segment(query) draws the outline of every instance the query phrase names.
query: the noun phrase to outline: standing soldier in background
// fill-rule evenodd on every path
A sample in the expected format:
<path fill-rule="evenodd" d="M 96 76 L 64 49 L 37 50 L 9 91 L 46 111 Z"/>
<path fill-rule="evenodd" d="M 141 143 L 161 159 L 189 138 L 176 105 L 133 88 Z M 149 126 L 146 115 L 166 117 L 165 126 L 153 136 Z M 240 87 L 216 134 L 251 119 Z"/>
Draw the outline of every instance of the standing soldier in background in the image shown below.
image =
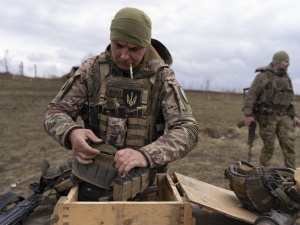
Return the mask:
<path fill-rule="evenodd" d="M 271 158 L 272 158 L 275 146 L 275 136 L 277 136 L 283 153 L 286 167 L 295 168 L 294 130 L 294 127 L 300 125 L 300 121 L 295 109 L 294 94 L 291 80 L 287 72 L 288 67 L 290 63 L 288 54 L 284 51 L 279 51 L 274 54 L 272 61 L 268 66 L 257 68 L 255 72 L 260 72 L 256 76 L 250 87 L 245 100 L 243 111 L 245 118 L 245 123 L 248 127 L 253 122 L 257 122 L 259 125 L 259 133 L 263 141 L 263 147 L 261 152 L 260 163 L 261 166 L 269 167 Z"/>

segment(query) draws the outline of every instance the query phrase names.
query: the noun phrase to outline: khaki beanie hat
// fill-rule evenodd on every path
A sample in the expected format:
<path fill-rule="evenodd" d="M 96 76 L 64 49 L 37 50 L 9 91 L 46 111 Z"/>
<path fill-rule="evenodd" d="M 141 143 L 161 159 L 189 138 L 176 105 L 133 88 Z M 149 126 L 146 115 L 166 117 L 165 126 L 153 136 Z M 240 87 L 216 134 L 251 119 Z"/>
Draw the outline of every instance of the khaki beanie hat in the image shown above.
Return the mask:
<path fill-rule="evenodd" d="M 275 53 L 272 60 L 272 64 L 275 65 L 289 59 L 289 55 L 284 51 L 279 51 Z"/>
<path fill-rule="evenodd" d="M 111 24 L 110 31 L 111 31 L 110 35 L 110 39 L 116 41 L 123 41 L 138 45 L 138 46 L 147 47 L 151 44 L 151 21 L 149 17 L 142 11 L 138 9 L 126 7 L 117 12 Z"/>

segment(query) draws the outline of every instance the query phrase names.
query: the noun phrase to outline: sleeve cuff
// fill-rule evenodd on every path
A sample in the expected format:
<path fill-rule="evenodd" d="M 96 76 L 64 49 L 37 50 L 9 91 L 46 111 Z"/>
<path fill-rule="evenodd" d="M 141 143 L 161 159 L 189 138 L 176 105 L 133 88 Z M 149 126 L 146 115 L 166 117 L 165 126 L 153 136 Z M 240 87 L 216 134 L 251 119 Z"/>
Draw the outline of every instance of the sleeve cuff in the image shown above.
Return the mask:
<path fill-rule="evenodd" d="M 64 147 L 70 150 L 72 149 L 72 145 L 70 141 L 69 140 L 69 135 L 72 130 L 77 129 L 82 129 L 82 126 L 78 125 L 76 125 L 69 127 L 64 133 L 64 134 L 62 138 L 62 143 L 63 147 Z"/>
<path fill-rule="evenodd" d="M 137 151 L 141 152 L 145 157 L 147 159 L 148 163 L 148 167 L 150 168 L 154 168 L 156 165 L 152 158 L 151 157 L 148 152 L 143 149 L 138 149 Z"/>

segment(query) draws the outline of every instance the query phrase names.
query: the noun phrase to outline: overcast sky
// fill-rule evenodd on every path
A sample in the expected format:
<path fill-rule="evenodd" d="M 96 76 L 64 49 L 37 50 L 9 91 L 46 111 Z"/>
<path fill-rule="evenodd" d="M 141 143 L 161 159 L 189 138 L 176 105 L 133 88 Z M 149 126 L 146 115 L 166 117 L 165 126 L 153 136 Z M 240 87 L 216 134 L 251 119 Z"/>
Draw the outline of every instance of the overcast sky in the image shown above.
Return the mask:
<path fill-rule="evenodd" d="M 158 0 L 58 0 L 9 0 L 1 2 L 0 13 L 0 59 L 6 57 L 9 61 L 9 70 L 13 73 L 19 73 L 19 63 L 23 62 L 25 76 L 35 76 L 34 65 L 36 65 L 38 77 L 61 76 L 70 71 L 72 66 L 79 66 L 86 57 L 101 53 L 109 43 L 109 29 L 111 21 L 118 10 L 124 7 L 136 7 L 148 14 L 152 21 L 152 30 L 153 38 L 160 40 L 169 50 L 173 57 L 173 65 L 177 78 L 185 89 L 208 89 L 216 91 L 230 91 L 241 92 L 243 88 L 250 85 L 255 75 L 254 71 L 257 67 L 268 65 L 274 53 L 280 50 L 285 50 L 290 55 L 291 61 L 289 72 L 293 82 L 295 92 L 300 95 L 300 23 L 300 0 L 172 0 L 168 1 Z M 0 71 L 5 71 L 4 67 L 0 65 Z"/>

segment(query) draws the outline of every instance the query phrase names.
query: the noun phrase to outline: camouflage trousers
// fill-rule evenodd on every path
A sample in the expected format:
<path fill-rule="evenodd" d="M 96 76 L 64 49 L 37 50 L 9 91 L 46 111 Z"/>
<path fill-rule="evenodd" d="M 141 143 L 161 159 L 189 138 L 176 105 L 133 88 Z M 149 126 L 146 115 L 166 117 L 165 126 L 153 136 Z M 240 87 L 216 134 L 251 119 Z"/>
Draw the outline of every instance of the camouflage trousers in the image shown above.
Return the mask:
<path fill-rule="evenodd" d="M 273 114 L 275 115 L 269 115 L 266 121 L 259 121 L 259 133 L 263 141 L 263 147 L 261 151 L 260 165 L 266 167 L 270 166 L 270 161 L 273 155 L 274 150 L 275 146 L 275 139 L 277 135 L 284 159 L 285 166 L 291 168 L 295 168 L 295 160 L 294 137 L 294 130 L 293 123 L 289 115 L 280 116 Z"/>

